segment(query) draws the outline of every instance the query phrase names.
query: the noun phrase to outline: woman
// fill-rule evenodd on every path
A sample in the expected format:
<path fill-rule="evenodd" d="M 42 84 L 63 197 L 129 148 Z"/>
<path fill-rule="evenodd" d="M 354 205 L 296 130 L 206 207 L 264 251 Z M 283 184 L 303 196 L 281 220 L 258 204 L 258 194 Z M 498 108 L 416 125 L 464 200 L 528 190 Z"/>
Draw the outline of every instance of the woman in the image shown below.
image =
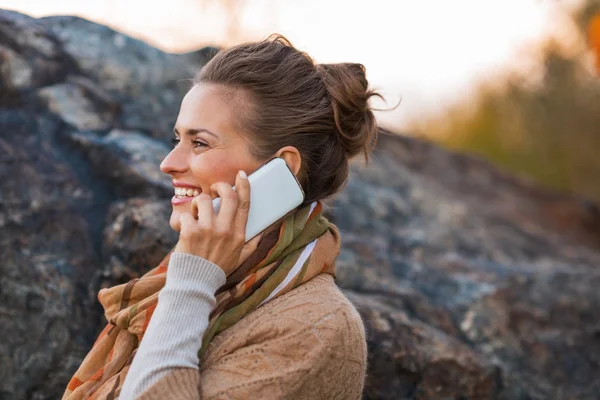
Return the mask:
<path fill-rule="evenodd" d="M 323 205 L 342 189 L 347 181 L 350 158 L 363 151 L 366 157 L 377 139 L 377 125 L 367 100 L 376 93 L 369 90 L 362 64 L 315 64 L 307 55 L 294 48 L 285 38 L 277 35 L 257 43 L 244 44 L 219 52 L 198 74 L 190 91 L 183 100 L 174 131 L 174 148 L 161 164 L 161 170 L 172 177 L 175 193 L 170 226 L 181 234 L 177 245 L 156 268 L 126 284 L 101 290 L 98 296 L 109 322 L 70 382 L 62 399 L 243 399 L 254 398 L 335 399 L 360 399 L 364 382 L 367 356 L 364 326 L 356 310 L 335 285 L 335 261 L 340 249 L 339 230 L 322 216 Z M 273 157 L 282 157 L 303 186 L 306 201 L 244 245 L 244 235 L 251 190 L 246 176 Z M 223 199 L 218 216 L 213 213 L 211 200 L 218 196 Z"/>

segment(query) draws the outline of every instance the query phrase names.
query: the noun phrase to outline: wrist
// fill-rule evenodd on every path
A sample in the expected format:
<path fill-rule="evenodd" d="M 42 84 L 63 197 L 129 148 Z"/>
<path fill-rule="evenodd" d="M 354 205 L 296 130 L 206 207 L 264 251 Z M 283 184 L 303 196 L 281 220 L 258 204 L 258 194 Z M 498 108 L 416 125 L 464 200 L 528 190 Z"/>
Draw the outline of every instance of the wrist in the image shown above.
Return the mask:
<path fill-rule="evenodd" d="M 197 284 L 203 284 L 208 286 L 215 291 L 225 284 L 226 276 L 223 270 L 216 264 L 202 257 L 188 253 L 181 252 L 176 249 L 171 255 L 167 271 L 167 277 L 166 286 L 170 287 L 175 286 L 182 288 L 188 287 L 192 288 Z"/>

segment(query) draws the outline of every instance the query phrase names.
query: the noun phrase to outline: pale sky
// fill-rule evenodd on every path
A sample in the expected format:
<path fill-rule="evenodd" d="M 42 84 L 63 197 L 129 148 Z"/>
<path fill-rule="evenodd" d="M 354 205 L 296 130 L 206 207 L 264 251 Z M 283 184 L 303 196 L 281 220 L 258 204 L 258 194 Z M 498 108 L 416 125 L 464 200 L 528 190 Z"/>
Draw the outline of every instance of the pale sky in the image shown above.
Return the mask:
<path fill-rule="evenodd" d="M 56 15 L 77 15 L 105 24 L 146 41 L 165 50 L 175 52 L 195 49 L 208 44 L 230 44 L 242 40 L 262 39 L 272 32 L 283 33 L 297 47 L 307 52 L 318 62 L 359 62 L 365 65 L 371 86 L 381 90 L 391 106 L 403 99 L 396 111 L 377 114 L 381 122 L 400 129 L 408 120 L 424 116 L 470 93 L 482 79 L 493 79 L 498 72 L 511 68 L 523 70 L 536 65 L 535 44 L 548 35 L 560 35 L 564 27 L 564 11 L 577 0 L 301 0 L 171 0 L 167 2 L 147 0 L 0 0 L 0 7 L 20 11 L 33 16 Z M 222 4 L 237 6 L 238 21 L 234 24 L 223 12 Z M 386 107 L 378 102 L 376 107 Z"/>

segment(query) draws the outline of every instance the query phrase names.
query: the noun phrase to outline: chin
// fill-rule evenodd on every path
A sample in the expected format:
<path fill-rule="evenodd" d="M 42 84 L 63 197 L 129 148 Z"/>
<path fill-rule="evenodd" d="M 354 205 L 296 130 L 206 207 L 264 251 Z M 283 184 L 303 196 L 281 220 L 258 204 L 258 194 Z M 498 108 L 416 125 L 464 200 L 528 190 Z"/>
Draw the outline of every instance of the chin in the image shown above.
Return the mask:
<path fill-rule="evenodd" d="M 174 210 L 173 211 L 170 218 L 170 225 L 172 229 L 176 232 L 180 232 L 181 227 L 180 225 L 179 216 L 182 214 L 178 211 Z"/>

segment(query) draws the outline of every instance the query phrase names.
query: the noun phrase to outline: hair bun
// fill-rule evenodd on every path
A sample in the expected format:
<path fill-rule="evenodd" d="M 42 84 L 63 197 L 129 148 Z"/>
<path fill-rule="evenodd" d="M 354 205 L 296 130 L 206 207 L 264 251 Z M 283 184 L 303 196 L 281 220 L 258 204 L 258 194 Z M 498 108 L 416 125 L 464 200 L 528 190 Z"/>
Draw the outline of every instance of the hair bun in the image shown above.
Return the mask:
<path fill-rule="evenodd" d="M 376 119 L 372 110 L 368 103 L 369 99 L 373 96 L 382 96 L 369 88 L 364 65 L 357 63 L 337 63 L 333 64 L 317 64 L 316 68 L 330 96 L 335 123 L 341 143 L 349 159 L 363 151 L 368 161 L 368 152 L 372 150 L 377 140 L 377 126 Z"/>

